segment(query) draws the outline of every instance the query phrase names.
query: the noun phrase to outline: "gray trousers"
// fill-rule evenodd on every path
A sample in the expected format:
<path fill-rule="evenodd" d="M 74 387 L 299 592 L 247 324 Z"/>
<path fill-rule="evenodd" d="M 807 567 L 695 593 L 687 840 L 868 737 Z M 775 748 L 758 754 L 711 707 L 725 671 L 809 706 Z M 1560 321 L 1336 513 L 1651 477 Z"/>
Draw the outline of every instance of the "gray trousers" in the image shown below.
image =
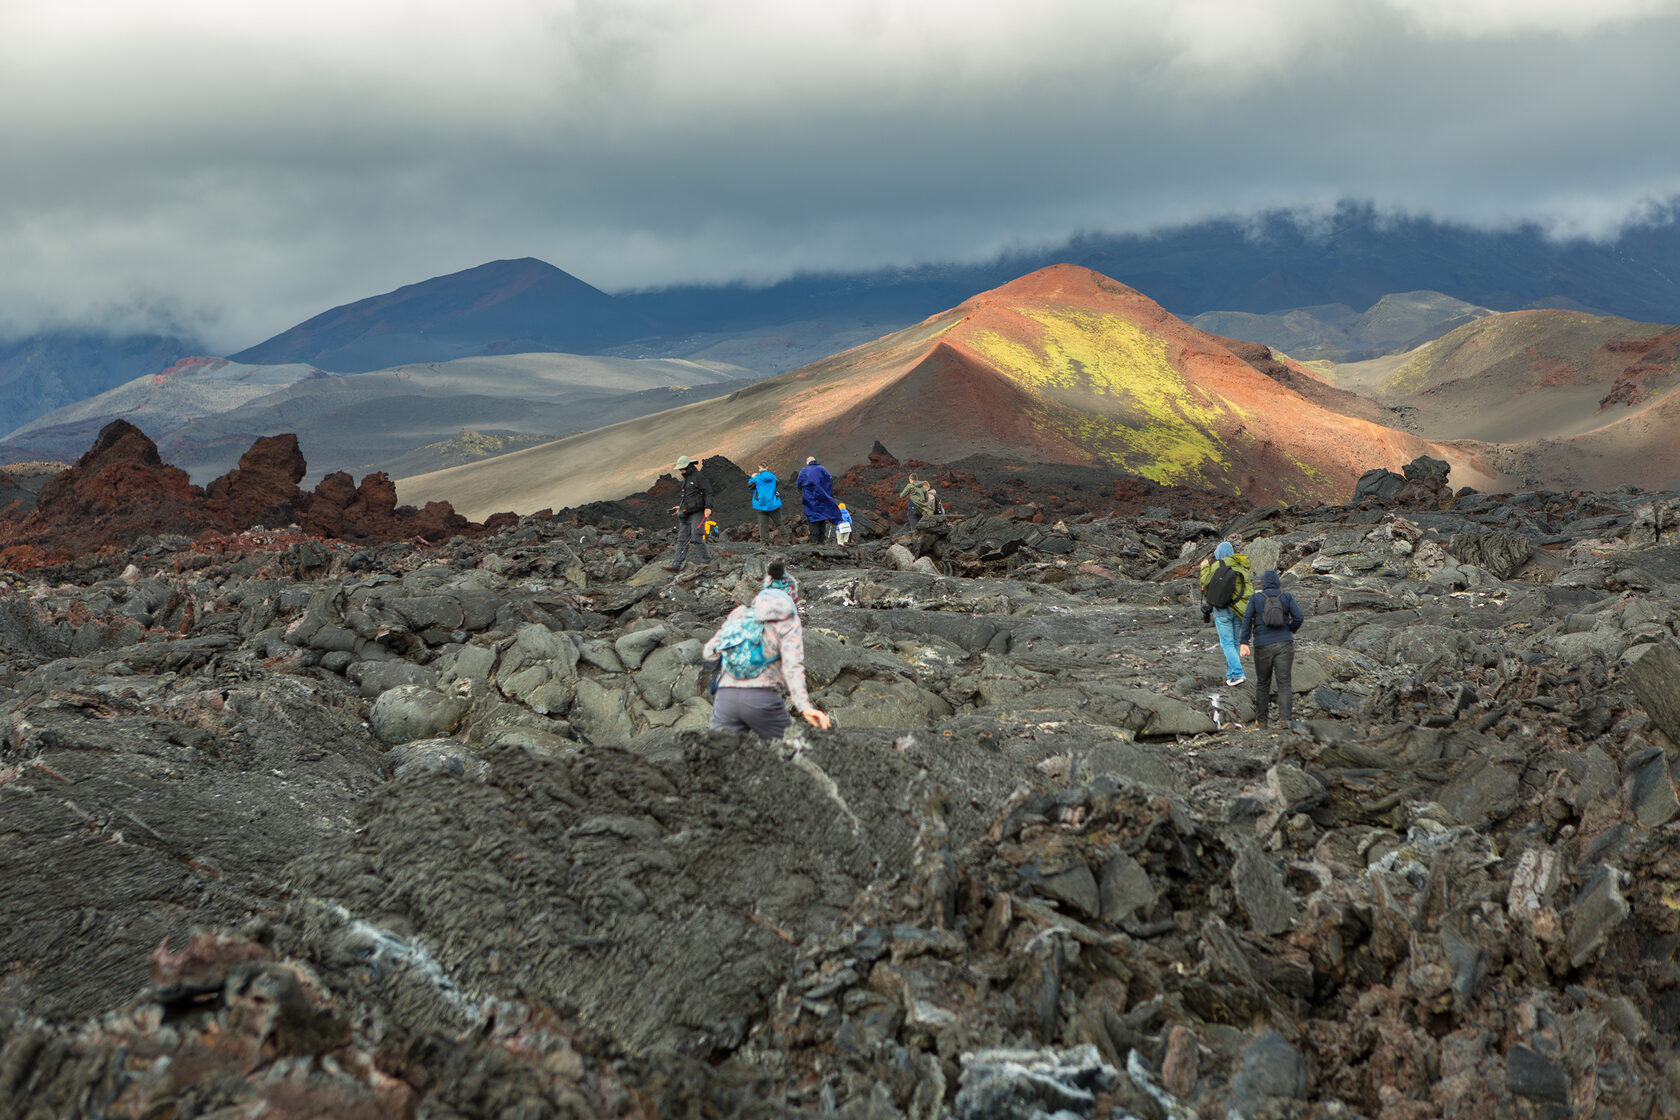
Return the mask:
<path fill-rule="evenodd" d="M 1256 690 L 1255 702 L 1257 723 L 1263 725 L 1267 724 L 1272 679 L 1275 673 L 1278 689 L 1278 715 L 1281 723 L 1289 724 L 1292 713 L 1292 675 L 1294 652 L 1294 640 L 1284 640 L 1253 648 Z"/>
<path fill-rule="evenodd" d="M 685 562 L 691 540 L 697 550 L 697 554 L 701 562 L 709 562 L 712 558 L 703 538 L 704 510 L 679 515 L 677 546 L 673 563 L 680 568 Z"/>
<path fill-rule="evenodd" d="M 744 733 L 750 730 L 766 740 L 780 740 L 792 722 L 780 690 L 776 688 L 719 687 L 713 697 L 713 708 L 709 725 L 711 729 Z"/>

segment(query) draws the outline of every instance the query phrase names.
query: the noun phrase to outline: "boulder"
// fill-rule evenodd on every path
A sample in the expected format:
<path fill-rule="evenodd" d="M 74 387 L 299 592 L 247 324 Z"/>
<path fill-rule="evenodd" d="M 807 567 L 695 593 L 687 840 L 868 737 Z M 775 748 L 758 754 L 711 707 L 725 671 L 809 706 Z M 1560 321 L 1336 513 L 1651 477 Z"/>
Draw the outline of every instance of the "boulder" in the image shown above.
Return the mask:
<path fill-rule="evenodd" d="M 633 671 L 640 667 L 646 655 L 666 640 L 668 633 L 663 625 L 655 625 L 628 632 L 614 642 L 614 649 L 625 668 Z"/>
<path fill-rule="evenodd" d="M 840 702 L 834 702 L 830 712 L 837 726 L 853 729 L 863 728 L 910 729 L 926 727 L 932 718 L 952 714 L 949 705 L 938 696 L 907 681 L 865 680 Z"/>
<path fill-rule="evenodd" d="M 1116 924 L 1123 923 L 1136 914 L 1152 910 L 1158 897 L 1146 871 L 1134 858 L 1122 851 L 1103 864 L 1098 880 L 1100 913 L 1104 919 Z"/>
<path fill-rule="evenodd" d="M 1635 752 L 1627 758 L 1625 787 L 1629 808 L 1641 825 L 1649 829 L 1658 828 L 1680 815 L 1680 805 L 1665 751 L 1660 748 L 1652 747 Z"/>
<path fill-rule="evenodd" d="M 607 687 L 591 678 L 585 677 L 578 680 L 570 720 L 589 743 L 598 746 L 625 746 L 636 736 L 637 731 L 635 723 L 629 712 L 626 693 L 622 688 Z"/>
<path fill-rule="evenodd" d="M 368 699 L 375 699 L 390 690 L 403 685 L 413 685 L 435 690 L 439 682 L 439 673 L 434 669 L 402 660 L 363 661 L 352 664 L 345 675 L 358 685 L 361 695 Z"/>
<path fill-rule="evenodd" d="M 422 739 L 434 739 L 447 735 L 459 726 L 468 709 L 465 699 L 443 694 L 434 689 L 416 685 L 400 685 L 381 694 L 375 702 L 369 716 L 369 727 L 381 742 L 393 744 Z"/>
<path fill-rule="evenodd" d="M 1504 529 L 1472 528 L 1453 534 L 1446 549 L 1452 557 L 1464 564 L 1472 564 L 1500 580 L 1509 579 L 1533 557 L 1537 547 L 1534 539 L 1526 534 Z"/>
<path fill-rule="evenodd" d="M 1232 1098 L 1243 1103 L 1246 1109 L 1250 1103 L 1272 1097 L 1298 1099 L 1306 1098 L 1311 1076 L 1310 1065 L 1297 1049 L 1279 1032 L 1273 1031 L 1262 1034 L 1244 1046 L 1239 1056 L 1237 1070 L 1231 1084 Z"/>
<path fill-rule="evenodd" d="M 477 752 L 454 739 L 442 738 L 403 743 L 392 748 L 386 757 L 395 777 L 429 774 L 451 777 L 483 778 L 489 767 Z"/>
<path fill-rule="evenodd" d="M 696 639 L 689 639 L 677 644 L 658 648 L 640 664 L 640 668 L 633 676 L 636 687 L 649 707 L 658 710 L 670 707 L 673 702 L 682 703 L 699 695 L 702 688 L 702 668 L 700 661 L 703 643 Z M 705 681 L 709 683 L 711 670 L 705 670 Z"/>
<path fill-rule="evenodd" d="M 1680 745 L 1680 643 L 1671 636 L 1665 636 L 1659 640 L 1637 646 L 1627 652 L 1626 678 L 1654 724 L 1673 744 Z"/>
<path fill-rule="evenodd" d="M 1357 482 L 1351 500 L 1355 503 L 1371 500 L 1388 500 L 1397 497 L 1406 484 L 1406 476 L 1381 468 L 1374 468 L 1363 473 Z"/>

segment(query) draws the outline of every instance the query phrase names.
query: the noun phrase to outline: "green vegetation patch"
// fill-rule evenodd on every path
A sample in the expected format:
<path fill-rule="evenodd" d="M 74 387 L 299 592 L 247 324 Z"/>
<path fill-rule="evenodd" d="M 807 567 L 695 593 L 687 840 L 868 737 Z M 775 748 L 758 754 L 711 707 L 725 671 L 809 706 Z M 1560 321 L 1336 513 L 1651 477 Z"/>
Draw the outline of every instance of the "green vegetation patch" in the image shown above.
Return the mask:
<path fill-rule="evenodd" d="M 456 437 L 425 446 L 422 450 L 437 453 L 464 462 L 487 458 L 547 441 L 554 437 L 513 433 L 484 433 L 468 428 L 462 428 Z"/>
<path fill-rule="evenodd" d="M 970 345 L 1001 373 L 1026 388 L 1044 404 L 1028 413 L 1038 429 L 1087 451 L 1099 460 L 1158 482 L 1214 484 L 1224 481 L 1228 460 L 1225 447 L 1215 434 L 1234 410 L 1191 385 L 1167 357 L 1167 341 L 1126 319 L 1093 312 L 1024 308 L 1019 312 L 1044 328 L 1035 347 L 993 331 L 976 332 Z"/>

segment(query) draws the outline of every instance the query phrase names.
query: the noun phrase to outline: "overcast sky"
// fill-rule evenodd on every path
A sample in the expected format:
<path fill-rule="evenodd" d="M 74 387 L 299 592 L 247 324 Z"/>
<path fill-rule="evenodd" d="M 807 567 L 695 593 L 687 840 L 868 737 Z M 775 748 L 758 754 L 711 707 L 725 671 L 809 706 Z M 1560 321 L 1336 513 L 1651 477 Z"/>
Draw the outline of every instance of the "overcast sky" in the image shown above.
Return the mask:
<path fill-rule="evenodd" d="M 1272 207 L 1321 208 L 1342 198 L 1487 226 L 1534 219 L 1563 234 L 1604 236 L 1680 189 L 1680 0 L 284 0 L 0 0 L 0 331 L 14 334 L 52 324 L 181 325 L 225 353 L 254 343 L 328 307 L 499 258 L 537 256 L 607 291 L 682 281 L 779 278 L 793 271 L 973 259 L 1086 231 L 1131 231 Z"/>

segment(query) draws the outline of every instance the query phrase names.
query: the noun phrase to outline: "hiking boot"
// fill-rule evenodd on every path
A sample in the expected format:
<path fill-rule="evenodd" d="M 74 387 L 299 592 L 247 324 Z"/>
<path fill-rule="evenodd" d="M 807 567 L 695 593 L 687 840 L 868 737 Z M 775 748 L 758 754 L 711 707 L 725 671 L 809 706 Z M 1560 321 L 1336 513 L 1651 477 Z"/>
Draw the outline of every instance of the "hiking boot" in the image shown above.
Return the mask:
<path fill-rule="evenodd" d="M 682 571 L 682 567 L 683 566 L 668 562 L 661 565 L 664 570 L 675 573 Z"/>
<path fill-rule="evenodd" d="M 1237 677 L 1227 677 L 1225 683 L 1227 687 L 1235 687 L 1246 683 L 1246 676 L 1239 676 Z"/>

